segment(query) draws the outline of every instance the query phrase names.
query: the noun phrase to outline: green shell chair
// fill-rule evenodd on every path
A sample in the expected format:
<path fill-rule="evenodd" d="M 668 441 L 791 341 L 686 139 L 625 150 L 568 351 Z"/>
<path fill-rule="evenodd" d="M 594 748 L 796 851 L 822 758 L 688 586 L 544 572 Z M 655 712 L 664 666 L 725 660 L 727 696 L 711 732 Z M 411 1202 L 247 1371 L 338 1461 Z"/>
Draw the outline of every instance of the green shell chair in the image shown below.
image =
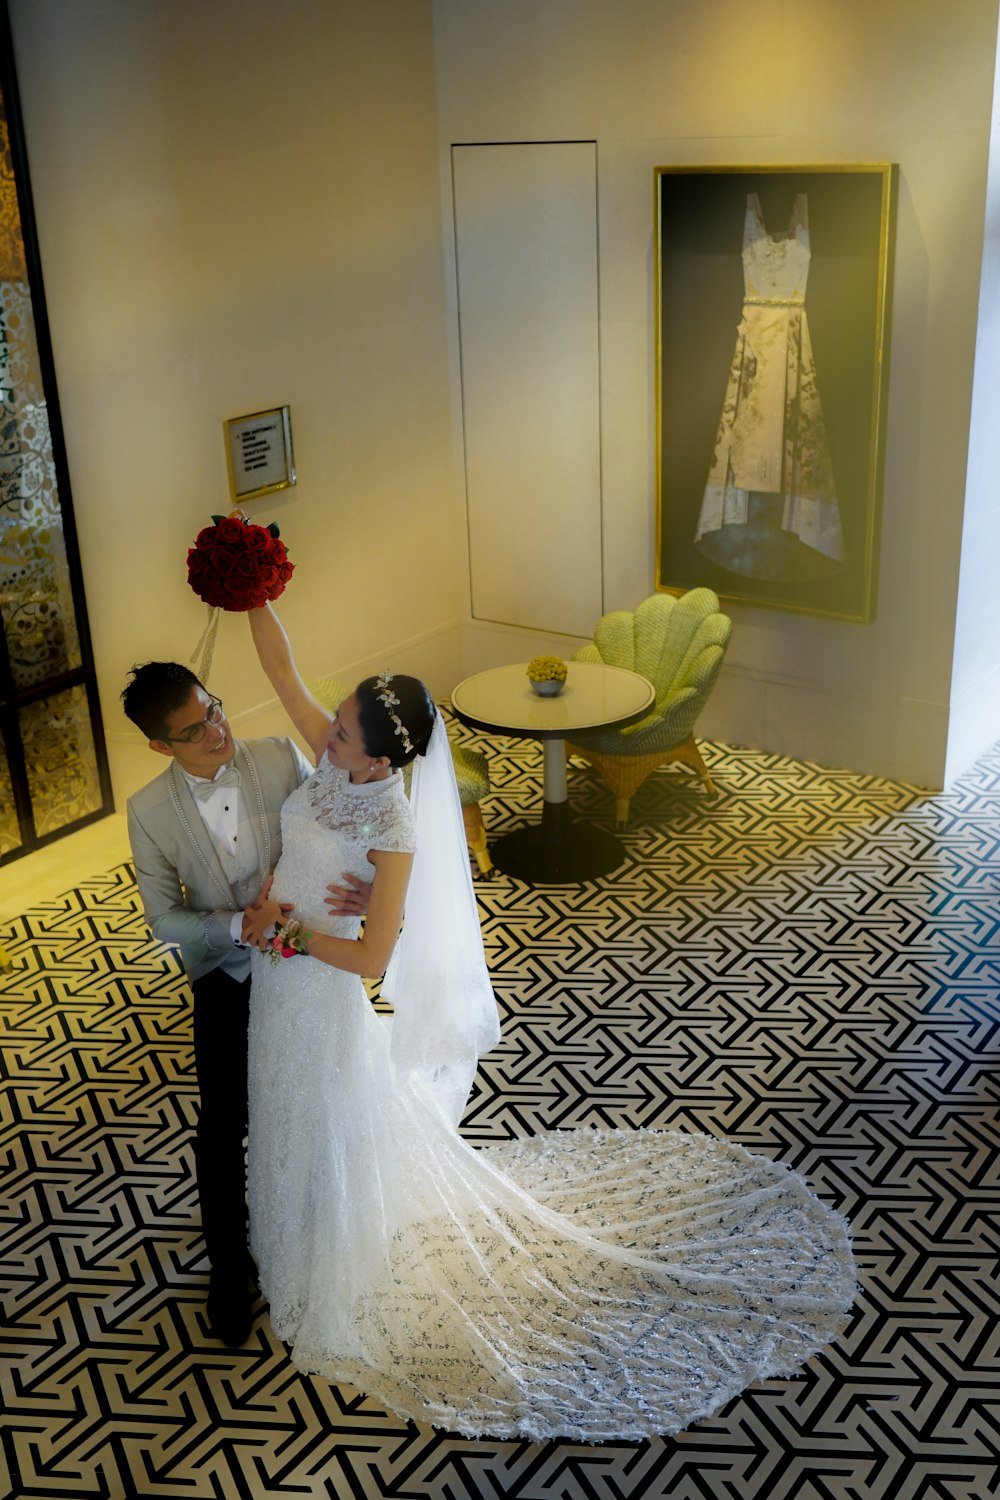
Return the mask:
<path fill-rule="evenodd" d="M 486 834 L 480 804 L 491 788 L 486 758 L 482 753 L 451 742 L 450 747 L 461 800 L 467 845 L 481 876 L 490 877 L 494 868 L 488 851 Z M 348 689 L 330 676 L 307 681 L 306 687 L 323 707 L 332 713 L 348 694 Z M 411 767 L 407 765 L 404 769 L 404 784 L 408 795 Z"/>
<path fill-rule="evenodd" d="M 693 737 L 694 725 L 715 685 L 730 638 L 732 622 L 719 608 L 718 596 L 709 588 L 696 588 L 679 597 L 660 593 L 647 598 L 633 611 L 615 611 L 604 615 L 596 626 L 593 642 L 575 652 L 573 660 L 599 662 L 631 669 L 648 678 L 656 686 L 656 707 L 643 721 L 623 729 L 582 736 L 567 746 L 567 753 L 579 754 L 601 774 L 615 796 L 616 826 L 626 827 L 630 798 L 654 769 L 678 761 L 694 770 L 712 795 L 716 790 Z"/>

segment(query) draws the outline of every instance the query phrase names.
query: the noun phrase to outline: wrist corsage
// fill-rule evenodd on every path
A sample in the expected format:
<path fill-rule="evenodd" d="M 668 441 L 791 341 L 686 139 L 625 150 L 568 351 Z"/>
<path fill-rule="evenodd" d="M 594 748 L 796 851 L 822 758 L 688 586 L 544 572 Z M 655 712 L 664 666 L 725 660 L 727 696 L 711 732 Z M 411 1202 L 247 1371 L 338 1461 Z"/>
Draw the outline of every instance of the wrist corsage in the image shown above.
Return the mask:
<path fill-rule="evenodd" d="M 277 928 L 270 942 L 270 957 L 273 965 L 283 959 L 308 953 L 308 942 L 315 935 L 302 928 L 300 923 L 294 919 Z"/>

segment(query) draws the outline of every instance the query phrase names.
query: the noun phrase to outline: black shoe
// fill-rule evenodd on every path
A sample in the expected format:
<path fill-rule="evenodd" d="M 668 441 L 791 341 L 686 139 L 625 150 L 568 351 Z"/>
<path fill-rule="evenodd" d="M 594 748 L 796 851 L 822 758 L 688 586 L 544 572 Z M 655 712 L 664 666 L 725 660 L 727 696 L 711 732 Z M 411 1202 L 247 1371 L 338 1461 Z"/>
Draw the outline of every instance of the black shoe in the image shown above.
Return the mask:
<path fill-rule="evenodd" d="M 252 1305 L 253 1295 L 248 1275 L 244 1269 L 234 1272 L 221 1268 L 212 1268 L 207 1303 L 208 1322 L 211 1334 L 229 1347 L 238 1347 L 245 1344 L 250 1335 L 253 1319 Z"/>

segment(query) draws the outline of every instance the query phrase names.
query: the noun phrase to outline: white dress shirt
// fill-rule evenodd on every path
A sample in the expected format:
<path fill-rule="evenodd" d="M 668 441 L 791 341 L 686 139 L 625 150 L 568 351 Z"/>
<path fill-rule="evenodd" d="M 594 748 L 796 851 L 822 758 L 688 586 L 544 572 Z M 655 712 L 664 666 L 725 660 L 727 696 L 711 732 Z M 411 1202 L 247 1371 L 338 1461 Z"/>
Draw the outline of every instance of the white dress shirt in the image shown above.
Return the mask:
<path fill-rule="evenodd" d="M 209 798 L 195 797 L 199 812 L 217 850 L 224 868 L 230 879 L 235 880 L 245 873 L 245 853 L 238 848 L 239 802 L 239 787 L 220 785 Z M 242 936 L 243 912 L 233 913 L 230 930 L 234 943 L 243 947 Z M 203 784 L 205 779 L 193 776 L 180 767 L 185 778 L 192 787 Z M 220 766 L 216 778 L 229 767 Z"/>

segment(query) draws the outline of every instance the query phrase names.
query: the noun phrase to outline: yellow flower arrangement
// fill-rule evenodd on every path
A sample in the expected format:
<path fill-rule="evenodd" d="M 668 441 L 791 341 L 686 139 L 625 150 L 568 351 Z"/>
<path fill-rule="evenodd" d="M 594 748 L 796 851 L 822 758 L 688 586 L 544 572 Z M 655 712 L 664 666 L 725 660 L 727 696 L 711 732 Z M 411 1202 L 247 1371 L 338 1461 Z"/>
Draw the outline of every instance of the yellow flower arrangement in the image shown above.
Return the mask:
<path fill-rule="evenodd" d="M 541 655 L 533 658 L 527 665 L 526 671 L 533 693 L 540 697 L 554 697 L 561 693 L 566 680 L 568 669 L 567 664 L 560 658 L 550 655 Z"/>
<path fill-rule="evenodd" d="M 528 664 L 526 670 L 528 677 L 532 682 L 555 681 L 563 682 L 567 675 L 568 668 L 566 662 L 560 658 L 549 655 L 541 655 L 533 658 Z"/>

